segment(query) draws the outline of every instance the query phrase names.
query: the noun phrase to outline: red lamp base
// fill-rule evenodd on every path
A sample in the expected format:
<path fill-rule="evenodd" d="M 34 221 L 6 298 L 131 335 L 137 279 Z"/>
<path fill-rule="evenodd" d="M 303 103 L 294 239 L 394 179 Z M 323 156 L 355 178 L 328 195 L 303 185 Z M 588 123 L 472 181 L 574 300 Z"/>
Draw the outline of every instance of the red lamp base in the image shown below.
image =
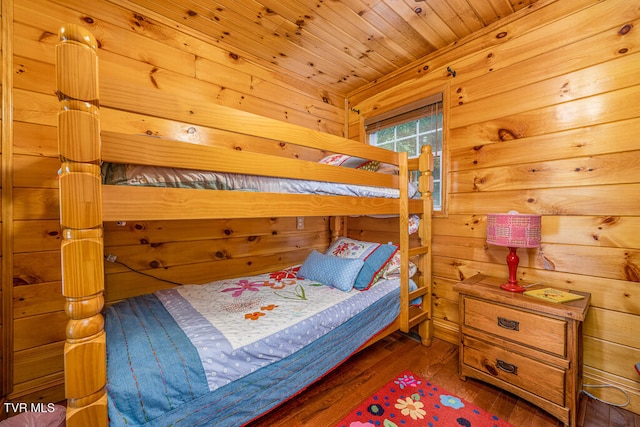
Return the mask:
<path fill-rule="evenodd" d="M 508 291 L 515 292 L 523 292 L 527 289 L 517 284 L 507 283 L 505 283 L 501 285 L 501 289 Z"/>
<path fill-rule="evenodd" d="M 519 285 L 516 277 L 516 273 L 519 261 L 519 258 L 516 253 L 516 247 L 509 247 L 509 253 L 506 259 L 508 265 L 509 271 L 509 279 L 507 283 L 501 285 L 501 289 L 508 291 L 515 292 L 524 292 L 525 288 Z"/>

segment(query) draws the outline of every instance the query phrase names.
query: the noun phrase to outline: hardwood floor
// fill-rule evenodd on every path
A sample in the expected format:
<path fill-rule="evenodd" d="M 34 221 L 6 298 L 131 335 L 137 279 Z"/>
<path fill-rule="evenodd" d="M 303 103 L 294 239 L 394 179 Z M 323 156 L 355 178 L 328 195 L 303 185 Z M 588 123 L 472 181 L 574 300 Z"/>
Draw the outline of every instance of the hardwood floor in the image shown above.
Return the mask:
<path fill-rule="evenodd" d="M 472 403 L 502 418 L 517 427 L 562 427 L 563 424 L 550 415 L 516 396 L 474 379 L 460 380 L 458 373 L 458 347 L 436 338 L 428 348 L 407 336 L 397 332 L 355 355 L 315 384 L 270 413 L 251 423 L 246 427 L 293 427 L 300 426 L 329 427 L 334 425 L 362 400 L 379 389 L 402 370 L 407 369 Z M 640 427 L 640 417 L 622 409 L 610 407 L 585 396 L 581 402 L 580 427 L 592 427 L 617 426 Z"/>
<path fill-rule="evenodd" d="M 616 427 L 640 427 L 640 416 L 630 412 L 622 408 L 609 405 L 587 397 L 583 395 L 581 402 L 579 413 L 580 417 L 579 422 L 579 427 L 597 427 L 601 426 Z"/>

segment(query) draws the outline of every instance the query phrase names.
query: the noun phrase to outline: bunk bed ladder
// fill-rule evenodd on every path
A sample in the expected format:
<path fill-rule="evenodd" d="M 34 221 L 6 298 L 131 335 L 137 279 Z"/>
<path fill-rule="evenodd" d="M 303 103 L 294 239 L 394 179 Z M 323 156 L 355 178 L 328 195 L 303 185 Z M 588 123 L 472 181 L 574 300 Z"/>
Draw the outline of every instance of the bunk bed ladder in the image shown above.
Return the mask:
<path fill-rule="evenodd" d="M 66 300 L 65 309 L 68 319 L 64 352 L 65 378 L 65 393 L 67 400 L 67 426 L 107 426 L 106 365 L 106 339 L 101 311 L 104 305 L 104 277 L 102 205 L 100 159 L 99 105 L 97 75 L 97 41 L 86 29 L 72 24 L 61 27 L 59 35 L 60 40 L 56 48 L 57 80 L 57 92 L 60 105 L 58 116 L 58 138 L 61 167 L 59 178 L 60 218 L 63 240 L 61 246 L 62 278 L 62 292 Z"/>
<path fill-rule="evenodd" d="M 431 238 L 433 199 L 432 200 L 433 184 L 432 172 L 433 168 L 433 154 L 430 146 L 423 146 L 418 162 L 419 178 L 418 185 L 422 200 L 422 215 L 418 232 L 420 244 L 415 247 L 410 247 L 409 218 L 408 180 L 401 180 L 400 219 L 401 279 L 401 309 L 400 330 L 407 333 L 416 325 L 422 344 L 427 346 L 431 344 L 433 332 L 432 315 L 432 269 Z M 409 259 L 415 260 L 421 276 L 415 279 L 419 289 L 409 292 Z M 408 176 L 408 164 L 407 153 L 401 153 L 400 160 L 400 176 Z M 419 307 L 409 307 L 410 302 L 417 298 L 423 299 Z"/>

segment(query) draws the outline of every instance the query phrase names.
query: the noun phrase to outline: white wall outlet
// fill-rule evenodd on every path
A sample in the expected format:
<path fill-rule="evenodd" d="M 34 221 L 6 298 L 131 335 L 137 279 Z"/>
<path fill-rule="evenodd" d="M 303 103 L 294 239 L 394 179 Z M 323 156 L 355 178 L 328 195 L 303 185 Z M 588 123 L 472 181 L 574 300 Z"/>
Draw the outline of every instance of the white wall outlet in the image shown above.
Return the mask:
<path fill-rule="evenodd" d="M 296 220 L 296 227 L 299 231 L 300 230 L 304 229 L 304 217 L 297 217 Z"/>

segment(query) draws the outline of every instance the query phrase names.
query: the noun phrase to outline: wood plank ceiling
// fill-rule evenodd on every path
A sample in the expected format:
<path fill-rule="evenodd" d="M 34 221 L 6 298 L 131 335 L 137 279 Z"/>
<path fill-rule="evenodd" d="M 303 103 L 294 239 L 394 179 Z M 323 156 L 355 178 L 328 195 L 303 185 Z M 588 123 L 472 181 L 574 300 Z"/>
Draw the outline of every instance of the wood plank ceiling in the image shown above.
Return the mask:
<path fill-rule="evenodd" d="M 538 0 L 257 0 L 129 0 L 136 8 L 162 16 L 178 26 L 206 38 L 215 40 L 216 44 L 240 56 L 255 57 L 334 93 L 345 95 L 430 53 L 449 45 L 486 26 L 519 10 L 530 6 Z"/>

